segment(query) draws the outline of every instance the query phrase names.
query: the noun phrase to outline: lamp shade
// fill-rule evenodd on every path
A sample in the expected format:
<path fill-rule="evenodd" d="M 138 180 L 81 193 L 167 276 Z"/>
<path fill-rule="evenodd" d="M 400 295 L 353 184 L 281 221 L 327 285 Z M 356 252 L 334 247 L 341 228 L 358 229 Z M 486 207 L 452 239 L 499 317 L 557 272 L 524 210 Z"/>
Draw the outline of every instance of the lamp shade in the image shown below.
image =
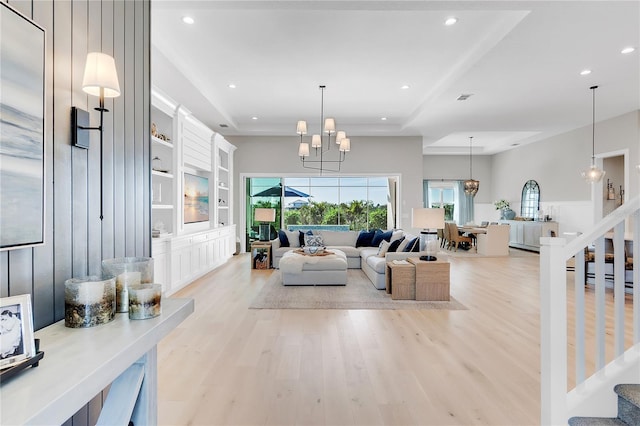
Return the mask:
<path fill-rule="evenodd" d="M 306 135 L 307 133 L 307 122 L 302 120 L 297 122 L 297 131 L 296 129 L 297 134 L 302 135 Z"/>
<path fill-rule="evenodd" d="M 335 120 L 334 118 L 326 118 L 325 121 L 324 126 L 324 130 L 325 132 L 330 134 L 335 133 L 336 129 Z"/>
<path fill-rule="evenodd" d="M 256 221 L 263 222 L 274 222 L 276 217 L 276 210 L 272 208 L 256 208 L 255 211 L 254 216 Z"/>
<path fill-rule="evenodd" d="M 343 138 L 340 143 L 340 145 L 339 150 L 342 152 L 346 152 L 350 151 L 350 139 L 348 138 Z"/>
<path fill-rule="evenodd" d="M 301 142 L 299 145 L 299 150 L 298 155 L 301 157 L 308 157 L 309 155 L 309 144 L 304 142 Z"/>
<path fill-rule="evenodd" d="M 322 141 L 320 135 L 316 135 L 318 134 L 312 136 L 312 140 L 311 147 L 313 148 L 317 148 L 321 147 L 322 143 Z"/>
<path fill-rule="evenodd" d="M 444 209 L 440 208 L 412 208 L 412 226 L 416 228 L 427 229 L 444 229 Z"/>
<path fill-rule="evenodd" d="M 106 54 L 99 52 L 90 52 L 87 56 L 82 86 L 84 92 L 94 96 L 100 96 L 100 89 L 104 89 L 104 97 L 114 98 L 121 95 L 118 79 L 114 58 Z"/>
<path fill-rule="evenodd" d="M 338 131 L 336 134 L 336 144 L 338 144 L 339 145 L 342 140 L 343 139 L 347 136 L 346 135 L 345 131 Z"/>

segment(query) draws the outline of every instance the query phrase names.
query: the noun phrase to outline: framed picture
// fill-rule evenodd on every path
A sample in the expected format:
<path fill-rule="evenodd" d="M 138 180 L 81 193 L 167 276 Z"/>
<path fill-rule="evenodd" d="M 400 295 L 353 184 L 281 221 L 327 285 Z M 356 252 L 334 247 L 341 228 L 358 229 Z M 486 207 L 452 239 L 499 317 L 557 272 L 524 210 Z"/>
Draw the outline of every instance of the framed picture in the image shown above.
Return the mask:
<path fill-rule="evenodd" d="M 184 224 L 209 221 L 209 182 L 208 178 L 188 173 L 184 173 Z"/>
<path fill-rule="evenodd" d="M 10 367 L 36 355 L 31 306 L 31 298 L 29 294 L 21 295 L 4 298 L 0 298 L 0 369 Z"/>
<path fill-rule="evenodd" d="M 0 250 L 44 244 L 44 219 L 45 211 L 44 175 L 45 67 L 45 30 L 9 6 L 4 2 L 0 2 L 0 93 Z"/>

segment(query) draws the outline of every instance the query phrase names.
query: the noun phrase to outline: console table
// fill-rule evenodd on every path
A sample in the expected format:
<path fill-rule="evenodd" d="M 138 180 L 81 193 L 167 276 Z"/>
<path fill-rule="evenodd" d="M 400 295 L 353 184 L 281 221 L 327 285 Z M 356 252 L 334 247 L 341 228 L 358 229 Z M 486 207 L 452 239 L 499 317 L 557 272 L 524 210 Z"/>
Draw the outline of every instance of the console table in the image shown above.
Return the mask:
<path fill-rule="evenodd" d="M 129 320 L 128 314 L 116 314 L 116 318 L 110 323 L 94 327 L 80 329 L 66 328 L 63 320 L 36 332 L 35 337 L 40 339 L 40 350 L 46 352 L 38 367 L 26 369 L 17 376 L 2 384 L 0 388 L 0 425 L 42 424 L 62 424 L 104 389 L 111 384 L 110 390 L 97 424 L 128 424 L 130 415 L 136 424 L 157 425 L 157 364 L 156 345 L 194 311 L 194 299 L 176 299 L 168 298 L 162 300 L 162 314 L 155 318 L 143 320 Z"/>

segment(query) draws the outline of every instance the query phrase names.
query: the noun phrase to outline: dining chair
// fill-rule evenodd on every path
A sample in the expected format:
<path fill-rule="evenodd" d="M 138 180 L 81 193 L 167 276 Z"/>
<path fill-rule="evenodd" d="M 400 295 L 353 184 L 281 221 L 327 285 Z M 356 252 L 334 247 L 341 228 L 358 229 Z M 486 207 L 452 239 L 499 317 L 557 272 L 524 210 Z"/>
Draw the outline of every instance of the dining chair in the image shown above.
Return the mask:
<path fill-rule="evenodd" d="M 449 248 L 449 244 L 450 240 L 449 235 L 450 231 L 449 224 L 448 222 L 445 222 L 443 232 L 443 239 L 441 243 L 441 247 L 444 248 Z"/>
<path fill-rule="evenodd" d="M 472 241 L 471 237 L 465 236 L 459 234 L 458 228 L 456 223 L 450 223 L 449 227 L 450 235 L 450 239 L 451 245 L 455 246 L 455 252 L 459 246 L 460 242 L 466 242 L 471 245 Z"/>

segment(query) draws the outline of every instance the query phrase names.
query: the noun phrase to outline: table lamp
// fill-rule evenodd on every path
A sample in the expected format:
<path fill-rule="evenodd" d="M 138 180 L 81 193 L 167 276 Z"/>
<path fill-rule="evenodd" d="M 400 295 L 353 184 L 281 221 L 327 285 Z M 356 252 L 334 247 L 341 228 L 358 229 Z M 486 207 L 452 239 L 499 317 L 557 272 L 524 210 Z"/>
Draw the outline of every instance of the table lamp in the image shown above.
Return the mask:
<path fill-rule="evenodd" d="M 256 208 L 254 213 L 254 217 L 256 222 L 261 222 L 259 226 L 259 241 L 270 241 L 270 227 L 269 223 L 274 222 L 276 217 L 276 210 L 272 208 Z"/>
<path fill-rule="evenodd" d="M 421 228 L 422 230 L 420 234 L 420 251 L 426 251 L 426 258 L 421 257 L 422 260 L 434 261 L 437 260 L 435 254 L 437 250 L 437 229 L 444 229 L 444 209 L 440 208 L 412 208 L 412 226 L 416 228 Z"/>

